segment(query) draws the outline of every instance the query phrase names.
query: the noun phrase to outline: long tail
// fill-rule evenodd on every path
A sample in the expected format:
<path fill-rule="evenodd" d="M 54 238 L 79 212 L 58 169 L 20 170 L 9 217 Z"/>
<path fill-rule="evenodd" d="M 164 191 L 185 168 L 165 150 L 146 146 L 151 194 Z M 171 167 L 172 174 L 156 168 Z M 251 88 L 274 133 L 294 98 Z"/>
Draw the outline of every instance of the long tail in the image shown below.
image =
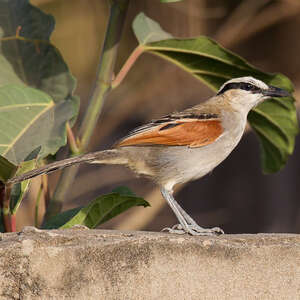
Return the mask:
<path fill-rule="evenodd" d="M 113 149 L 111 150 L 107 150 L 90 153 L 66 159 L 52 163 L 40 168 L 38 168 L 23 174 L 12 178 L 7 181 L 7 183 L 12 184 L 18 183 L 31 178 L 44 174 L 48 174 L 55 171 L 71 166 L 75 164 L 85 163 L 122 164 L 126 164 L 127 160 L 125 157 L 123 157 L 118 149 Z"/>

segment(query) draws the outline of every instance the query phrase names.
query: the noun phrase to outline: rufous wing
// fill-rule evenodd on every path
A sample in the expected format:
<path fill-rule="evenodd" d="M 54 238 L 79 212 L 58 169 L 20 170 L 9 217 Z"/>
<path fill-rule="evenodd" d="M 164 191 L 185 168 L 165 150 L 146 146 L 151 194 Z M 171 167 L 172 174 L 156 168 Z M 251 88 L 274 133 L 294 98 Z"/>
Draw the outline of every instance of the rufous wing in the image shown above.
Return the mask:
<path fill-rule="evenodd" d="M 189 119 L 182 119 L 175 122 L 170 122 L 150 127 L 145 130 L 131 135 L 121 140 L 117 146 L 132 146 L 155 145 L 179 146 L 200 147 L 210 144 L 223 134 L 223 128 L 220 120 L 218 119 L 209 120 Z"/>

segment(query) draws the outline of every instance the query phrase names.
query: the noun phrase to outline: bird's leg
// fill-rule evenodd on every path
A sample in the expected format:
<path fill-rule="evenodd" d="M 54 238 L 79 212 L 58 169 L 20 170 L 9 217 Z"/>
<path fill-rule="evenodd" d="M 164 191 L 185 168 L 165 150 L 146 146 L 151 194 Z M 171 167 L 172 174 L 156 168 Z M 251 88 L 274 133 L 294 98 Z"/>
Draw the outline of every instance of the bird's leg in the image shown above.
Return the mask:
<path fill-rule="evenodd" d="M 217 227 L 209 229 L 203 228 L 196 223 L 182 208 L 176 201 L 172 195 L 172 193 L 164 188 L 161 188 L 161 192 L 163 196 L 166 200 L 169 205 L 172 209 L 176 216 L 180 224 L 175 225 L 171 228 L 167 228 L 163 229 L 173 233 L 181 234 L 188 233 L 192 235 L 211 235 L 220 234 L 224 233 L 223 230 Z"/>
<path fill-rule="evenodd" d="M 163 188 L 161 188 L 161 192 L 166 201 L 173 211 L 177 218 L 183 228 L 188 228 L 188 225 L 185 219 L 180 212 L 177 207 L 175 203 L 176 202 L 171 193 L 165 189 Z M 185 233 L 183 230 L 179 229 L 179 230 L 171 228 L 167 228 L 162 230 L 168 230 L 169 232 L 176 233 L 174 232 L 181 234 Z"/>
<path fill-rule="evenodd" d="M 203 232 L 212 232 L 212 231 L 216 234 L 224 234 L 224 232 L 221 228 L 217 227 L 209 228 L 204 228 L 200 226 L 192 219 L 190 215 L 187 214 L 184 210 L 178 203 L 174 198 L 175 204 L 182 215 L 187 222 L 190 226 L 190 228 L 191 228 L 197 231 L 201 230 Z"/>

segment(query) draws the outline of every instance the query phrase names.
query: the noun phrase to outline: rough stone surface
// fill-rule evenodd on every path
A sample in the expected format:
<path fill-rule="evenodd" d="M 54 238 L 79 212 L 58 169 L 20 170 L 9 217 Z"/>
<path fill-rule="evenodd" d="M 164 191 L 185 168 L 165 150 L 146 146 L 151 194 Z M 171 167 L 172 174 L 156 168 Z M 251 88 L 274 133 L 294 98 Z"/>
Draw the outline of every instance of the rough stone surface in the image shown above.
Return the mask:
<path fill-rule="evenodd" d="M 201 237 L 179 236 L 166 233 L 124 232 L 80 229 L 40 231 L 30 227 L 19 233 L 1 234 L 0 239 L 0 299 L 144 299 L 197 299 L 269 299 L 300 299 L 300 235 L 290 234 L 226 235 L 218 237 Z"/>

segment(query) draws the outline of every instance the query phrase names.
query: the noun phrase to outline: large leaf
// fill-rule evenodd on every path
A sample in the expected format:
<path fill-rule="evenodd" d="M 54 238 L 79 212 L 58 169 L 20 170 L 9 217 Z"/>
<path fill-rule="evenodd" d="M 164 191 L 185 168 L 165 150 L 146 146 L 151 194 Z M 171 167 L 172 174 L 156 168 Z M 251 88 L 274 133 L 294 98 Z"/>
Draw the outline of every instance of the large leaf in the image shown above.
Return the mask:
<path fill-rule="evenodd" d="M 92 201 L 86 206 L 73 209 L 64 212 L 55 216 L 43 225 L 43 229 L 66 228 L 70 228 L 75 225 L 84 225 L 90 228 L 94 228 L 121 213 L 134 206 L 142 206 L 146 207 L 150 204 L 143 199 L 135 196 L 127 188 L 117 189 L 112 194 L 103 195 L 98 197 Z"/>
<path fill-rule="evenodd" d="M 7 85 L 0 87 L 0 154 L 13 163 L 18 164 L 22 161 L 35 149 L 42 146 L 39 154 L 42 158 L 50 153 L 55 153 L 60 146 L 66 143 L 66 138 L 64 134 L 66 121 L 73 116 L 72 104 L 71 101 L 62 101 L 55 104 L 51 97 L 45 93 L 36 89 L 28 87 L 23 87 L 16 85 Z"/>
<path fill-rule="evenodd" d="M 248 116 L 248 119 L 251 125 L 260 138 L 261 144 L 263 169 L 267 173 L 272 173 L 278 171 L 284 166 L 289 155 L 293 152 L 295 141 L 295 137 L 298 132 L 298 125 L 297 116 L 293 101 L 286 99 L 273 98 L 267 101 L 266 101 L 250 112 Z"/>
<path fill-rule="evenodd" d="M 0 154 L 16 164 L 24 160 L 27 155 L 36 148 L 41 146 L 40 156 L 44 157 L 50 154 L 54 154 L 60 147 L 66 143 L 66 135 L 65 124 L 76 116 L 78 108 L 78 98 L 73 95 L 76 83 L 68 68 L 57 49 L 49 42 L 50 35 L 54 28 L 54 21 L 53 17 L 44 13 L 30 4 L 28 0 L 0 0 L 0 64 L 1 68 L 0 77 L 0 120 L 1 124 L 0 143 Z"/>
<path fill-rule="evenodd" d="M 178 39 L 174 38 L 164 31 L 157 23 L 141 13 L 136 18 L 133 23 L 133 29 L 140 44 L 139 48 L 145 52 L 148 52 L 158 56 L 176 65 L 207 85 L 215 91 L 227 80 L 235 77 L 252 76 L 272 85 L 283 88 L 290 92 L 293 92 L 293 86 L 289 79 L 283 75 L 266 73 L 259 70 L 253 66 L 247 63 L 244 59 L 220 46 L 215 41 L 203 36 L 187 39 Z M 284 166 L 289 155 L 293 152 L 296 134 L 298 133 L 298 125 L 293 98 L 286 98 L 282 99 L 275 99 L 269 100 L 260 105 L 249 114 L 248 120 L 257 133 L 260 139 L 262 147 L 262 153 L 263 171 L 267 173 L 276 172 Z"/>

